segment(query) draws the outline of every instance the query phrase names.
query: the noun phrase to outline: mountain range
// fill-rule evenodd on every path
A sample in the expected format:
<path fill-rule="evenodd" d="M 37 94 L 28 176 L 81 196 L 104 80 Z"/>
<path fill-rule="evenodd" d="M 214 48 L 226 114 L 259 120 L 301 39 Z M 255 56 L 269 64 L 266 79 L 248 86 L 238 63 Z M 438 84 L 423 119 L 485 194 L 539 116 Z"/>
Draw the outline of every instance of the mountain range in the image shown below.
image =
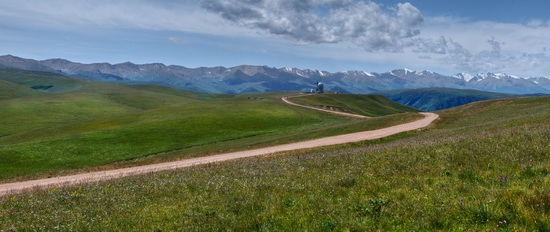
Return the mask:
<path fill-rule="evenodd" d="M 398 89 L 441 88 L 469 89 L 505 93 L 521 94 L 550 93 L 550 77 L 533 77 L 523 78 L 502 73 L 482 73 L 474 75 L 463 73 L 450 76 L 428 71 L 416 71 L 405 69 L 398 69 L 383 73 L 359 71 L 331 72 L 317 70 L 290 68 L 277 68 L 262 66 L 243 65 L 229 68 L 223 67 L 207 67 L 191 68 L 175 65 L 166 65 L 159 63 L 137 65 L 129 62 L 117 64 L 101 63 L 85 64 L 73 62 L 63 59 L 56 59 L 40 60 L 26 59 L 10 55 L 0 56 L 0 67 L 55 73 L 79 79 L 109 82 L 135 84 L 151 84 L 162 85 L 190 91 L 214 93 L 235 93 L 258 92 L 287 91 L 309 91 L 314 88 L 317 81 L 324 83 L 326 90 L 332 92 L 352 93 L 363 94 Z"/>

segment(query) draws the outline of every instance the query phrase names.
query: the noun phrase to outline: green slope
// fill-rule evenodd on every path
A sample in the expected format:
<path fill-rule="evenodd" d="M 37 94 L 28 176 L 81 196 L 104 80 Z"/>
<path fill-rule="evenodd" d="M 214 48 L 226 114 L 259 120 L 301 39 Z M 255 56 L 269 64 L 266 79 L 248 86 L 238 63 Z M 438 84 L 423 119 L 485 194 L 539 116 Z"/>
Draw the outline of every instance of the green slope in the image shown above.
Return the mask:
<path fill-rule="evenodd" d="M 37 129 L 52 128 L 85 122 L 92 120 L 143 112 L 149 110 L 170 106 L 176 104 L 180 105 L 195 101 L 195 100 L 172 95 L 140 90 L 123 86 L 81 81 L 49 74 L 8 70 L 0 70 L 0 83 L 5 83 L 5 86 L 11 86 L 11 97 L 0 101 L 0 119 L 3 125 L 0 129 L 0 136 L 13 135 L 19 133 L 35 134 L 39 136 L 47 137 L 56 135 L 35 133 Z M 53 86 L 46 91 L 32 89 L 37 85 Z"/>
<path fill-rule="evenodd" d="M 292 101 L 299 104 L 323 108 L 327 108 L 335 110 L 368 116 L 380 116 L 404 112 L 417 112 L 418 110 L 396 103 L 381 95 L 364 95 L 342 94 L 311 94 L 293 98 L 291 98 Z"/>
<path fill-rule="evenodd" d="M 281 101 L 282 94 L 236 95 L 216 95 L 186 92 L 158 86 L 129 86 L 73 80 L 68 81 L 64 77 L 6 70 L 7 75 L 0 76 L 0 80 L 18 85 L 24 91 L 16 92 L 13 98 L 0 100 L 0 177 L 0 181 L 55 175 L 68 172 L 80 172 L 83 168 L 93 169 L 133 165 L 264 146 L 382 127 L 412 120 L 420 116 L 412 114 L 392 115 L 371 120 L 350 119 L 288 105 Z M 46 83 L 59 92 L 47 92 L 31 90 L 38 83 Z M 34 91 L 38 94 L 26 96 L 25 91 Z"/>
<path fill-rule="evenodd" d="M 392 90 L 379 93 L 391 99 L 404 105 L 425 111 L 436 111 L 455 107 L 478 101 L 501 98 L 515 97 L 518 95 L 497 93 L 474 90 L 455 89 L 443 88 L 424 88 L 422 89 L 414 89 Z"/>
<path fill-rule="evenodd" d="M 0 69 L 0 81 L 8 82 L 19 85 L 19 88 L 24 87 L 41 92 L 53 93 L 74 91 L 80 89 L 81 81 L 74 79 L 50 73 L 27 71 L 8 69 Z M 21 89 L 20 89 L 17 91 L 26 91 Z"/>
<path fill-rule="evenodd" d="M 27 87 L 16 84 L 11 82 L 5 81 L 0 79 L 0 100 L 12 98 L 22 97 L 27 96 L 31 96 L 40 94 L 40 92 Z"/>
<path fill-rule="evenodd" d="M 200 230 L 208 231 L 225 230 L 324 231 L 464 231 L 550 231 L 550 97 L 538 97 L 485 101 L 439 112 L 442 120 L 429 130 L 412 132 L 377 141 L 247 159 L 115 180 L 103 183 L 36 191 L 0 200 L 0 228 L 27 230 L 50 230 L 54 229 L 75 230 Z"/>

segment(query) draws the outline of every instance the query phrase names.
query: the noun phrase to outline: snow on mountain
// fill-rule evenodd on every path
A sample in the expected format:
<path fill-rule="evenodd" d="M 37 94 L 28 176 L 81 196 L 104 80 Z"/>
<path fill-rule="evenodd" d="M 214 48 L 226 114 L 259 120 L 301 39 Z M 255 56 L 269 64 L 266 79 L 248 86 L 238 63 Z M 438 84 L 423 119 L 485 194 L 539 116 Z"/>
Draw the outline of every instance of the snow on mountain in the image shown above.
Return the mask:
<path fill-rule="evenodd" d="M 414 74 L 415 72 L 415 71 L 405 68 L 401 68 L 403 69 L 397 69 L 390 71 L 390 75 L 391 74 L 395 76 L 399 76 L 403 75 Z"/>
<path fill-rule="evenodd" d="M 332 74 L 330 73 L 329 72 L 329 76 L 336 75 L 355 76 L 353 77 L 360 76 L 375 77 L 376 75 L 372 73 L 364 71 L 359 71 L 356 70 L 352 71 L 344 71 Z"/>
<path fill-rule="evenodd" d="M 480 81 L 484 79 L 487 79 L 490 75 L 492 73 L 478 73 L 477 76 L 476 75 L 478 81 Z"/>
<path fill-rule="evenodd" d="M 415 73 L 413 74 L 421 76 L 424 75 L 434 75 L 434 73 L 428 70 L 425 70 L 421 71 L 417 70 L 413 72 Z"/>
<path fill-rule="evenodd" d="M 303 70 L 296 68 L 292 68 L 286 67 L 281 69 L 279 69 L 289 74 L 291 74 L 306 78 L 307 78 L 310 76 L 307 74 L 311 72 L 311 70 Z"/>
<path fill-rule="evenodd" d="M 315 70 L 318 74 L 319 76 L 324 77 L 330 75 L 331 73 L 324 71 Z"/>
<path fill-rule="evenodd" d="M 529 81 L 530 81 L 536 85 L 544 88 L 548 90 L 550 90 L 550 78 L 546 77 L 531 77 L 526 79 Z"/>
<path fill-rule="evenodd" d="M 396 69 L 389 72 L 391 75 L 398 76 L 429 76 L 438 75 L 438 74 L 428 70 L 412 70 L 405 68 L 401 68 L 403 69 Z"/>
<path fill-rule="evenodd" d="M 526 80 L 529 80 L 534 83 L 538 85 L 543 83 L 546 82 L 550 82 L 550 78 L 544 77 L 531 77 Z"/>
<path fill-rule="evenodd" d="M 371 77 L 372 77 L 376 76 L 371 73 L 364 71 L 362 71 L 364 75 Z"/>
<path fill-rule="evenodd" d="M 480 81 L 488 78 L 492 78 L 500 80 L 503 79 L 524 79 L 518 76 L 512 75 L 511 75 L 504 73 L 494 73 L 488 72 L 486 73 L 481 73 L 477 74 L 477 80 Z M 461 74 L 457 74 L 456 77 L 460 77 L 460 75 Z M 473 78 L 475 78 L 474 76 Z M 458 78 L 460 79 L 462 78 Z"/>
<path fill-rule="evenodd" d="M 466 73 L 461 73 L 451 76 L 444 75 L 425 70 L 421 71 L 415 71 L 405 68 L 383 73 L 378 73 L 362 71 L 348 71 L 333 73 L 325 71 L 293 68 L 288 67 L 278 68 L 263 66 L 243 65 L 229 68 L 221 67 L 210 67 L 190 68 L 174 65 L 168 66 L 158 63 L 140 65 L 127 62 L 119 64 L 100 63 L 88 64 L 82 64 L 60 59 L 54 59 L 39 61 L 11 56 L 0 56 L 0 66 L 26 70 L 52 72 L 80 79 L 125 83 L 154 83 L 192 91 L 219 93 L 261 92 L 272 91 L 285 91 L 292 90 L 299 91 L 310 90 L 317 81 L 322 81 L 328 91 L 356 93 L 369 93 L 391 89 L 442 88 L 473 89 L 487 91 L 524 94 L 529 93 L 550 93 L 550 79 L 546 77 L 521 78 L 517 76 L 500 73 L 480 73 L 474 76 Z"/>
<path fill-rule="evenodd" d="M 468 82 L 473 79 L 474 79 L 474 76 L 470 74 L 466 73 L 459 73 L 452 76 L 458 79 L 464 80 L 464 81 Z"/>

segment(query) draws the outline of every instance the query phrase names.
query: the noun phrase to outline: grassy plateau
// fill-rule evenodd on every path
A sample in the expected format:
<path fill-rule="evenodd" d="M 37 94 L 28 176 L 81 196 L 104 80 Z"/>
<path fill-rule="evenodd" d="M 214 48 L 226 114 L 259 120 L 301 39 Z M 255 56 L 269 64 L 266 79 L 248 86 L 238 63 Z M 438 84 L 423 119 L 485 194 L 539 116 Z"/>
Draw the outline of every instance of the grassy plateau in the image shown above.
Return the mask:
<path fill-rule="evenodd" d="M 294 102 L 299 104 L 340 111 L 374 117 L 404 112 L 418 112 L 416 109 L 402 105 L 390 100 L 387 98 L 380 95 L 364 95 L 342 94 L 312 94 L 301 97 L 290 99 Z"/>
<path fill-rule="evenodd" d="M 76 186 L 32 191 L 0 198 L 0 230 L 155 231 L 375 231 L 432 231 L 550 231 L 550 97 L 534 97 L 485 101 L 439 112 L 441 119 L 433 126 L 425 130 L 404 133 L 379 140 L 284 153 L 175 170 Z M 57 145 L 76 143 L 82 145 L 101 142 L 104 147 L 106 141 L 121 141 L 118 135 L 129 136 L 128 141 L 133 140 L 132 132 L 141 130 L 158 120 L 165 122 L 170 114 L 176 120 L 171 126 L 177 128 L 187 120 L 177 121 L 183 111 L 159 109 L 145 110 L 127 106 L 118 108 L 129 110 L 107 118 L 43 129 L 34 129 L 42 133 L 46 129 L 61 141 L 43 135 L 17 134 L 2 139 L 6 145 L 0 145 L 0 149 L 20 151 L 23 157 L 28 150 L 16 146 L 52 141 Z M 215 96 L 215 101 L 227 101 L 238 100 L 280 111 L 275 115 L 285 115 L 285 109 L 303 116 L 302 122 L 313 121 L 312 125 L 337 125 L 343 128 L 365 126 L 361 123 L 285 106 L 274 100 L 253 100 L 257 95 L 244 96 Z M 280 116 L 276 129 L 299 134 L 295 127 L 308 128 L 307 124 L 293 124 L 290 116 Z M 259 114 L 257 107 L 244 107 L 224 102 L 228 116 L 235 109 L 233 121 L 245 116 L 238 111 Z M 180 103 L 188 109 L 205 96 L 194 96 Z M 173 90 L 144 88 L 148 95 Z M 112 129 L 99 132 L 94 131 L 101 126 Z M 162 97 L 170 104 L 170 92 Z M 125 102 L 114 97 L 106 102 Z M 266 121 L 265 130 L 274 129 Z M 139 150 L 128 144 L 123 150 L 130 149 Z M 103 137 L 111 132 L 118 136 Z M 270 99 L 271 95 L 260 95 L 266 99 Z M 89 127 L 91 132 L 80 132 Z M 199 113 L 195 110 L 184 114 Z M 80 156 L 87 156 L 87 149 Z M 14 158 L 13 162 L 25 163 Z M 100 116 L 105 112 L 94 112 Z M 29 161 L 39 157 L 28 157 Z"/>

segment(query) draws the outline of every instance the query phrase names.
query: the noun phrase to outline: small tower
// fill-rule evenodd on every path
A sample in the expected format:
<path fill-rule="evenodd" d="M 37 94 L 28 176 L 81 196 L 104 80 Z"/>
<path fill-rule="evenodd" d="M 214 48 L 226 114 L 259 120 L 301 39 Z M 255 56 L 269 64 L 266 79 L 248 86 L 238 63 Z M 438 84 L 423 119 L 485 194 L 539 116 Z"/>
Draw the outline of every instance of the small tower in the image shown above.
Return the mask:
<path fill-rule="evenodd" d="M 317 86 L 316 93 L 323 93 L 324 91 L 324 85 L 318 81 L 317 82 Z"/>

